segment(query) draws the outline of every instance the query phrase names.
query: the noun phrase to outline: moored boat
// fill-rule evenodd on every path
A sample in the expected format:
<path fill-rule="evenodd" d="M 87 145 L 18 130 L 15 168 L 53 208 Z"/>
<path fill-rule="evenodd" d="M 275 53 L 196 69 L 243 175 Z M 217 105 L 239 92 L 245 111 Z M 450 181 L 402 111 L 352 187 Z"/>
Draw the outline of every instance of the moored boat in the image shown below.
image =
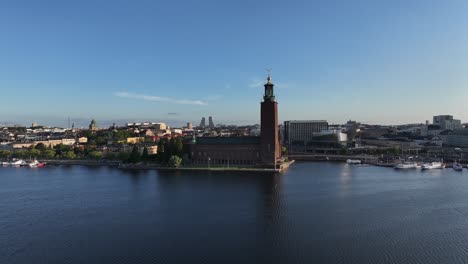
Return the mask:
<path fill-rule="evenodd" d="M 422 169 L 424 170 L 437 169 L 441 169 L 445 168 L 445 164 L 444 164 L 441 162 L 431 162 L 429 163 L 425 163 L 422 165 Z"/>
<path fill-rule="evenodd" d="M 20 159 L 16 160 L 15 159 L 12 163 L 11 161 L 11 166 L 17 167 L 24 166 L 27 164 L 24 160 Z"/>
<path fill-rule="evenodd" d="M 463 167 L 460 163 L 456 162 L 454 162 L 452 166 L 452 168 L 456 171 L 463 171 Z"/>
<path fill-rule="evenodd" d="M 30 168 L 41 168 L 45 166 L 45 163 L 42 163 L 36 160 L 33 160 L 33 161 L 27 164 Z"/>
<path fill-rule="evenodd" d="M 416 169 L 418 167 L 417 163 L 413 162 L 402 162 L 404 163 L 399 163 L 394 166 L 395 169 Z"/>
<path fill-rule="evenodd" d="M 348 159 L 347 158 L 346 163 L 351 164 L 361 164 L 361 160 Z"/>

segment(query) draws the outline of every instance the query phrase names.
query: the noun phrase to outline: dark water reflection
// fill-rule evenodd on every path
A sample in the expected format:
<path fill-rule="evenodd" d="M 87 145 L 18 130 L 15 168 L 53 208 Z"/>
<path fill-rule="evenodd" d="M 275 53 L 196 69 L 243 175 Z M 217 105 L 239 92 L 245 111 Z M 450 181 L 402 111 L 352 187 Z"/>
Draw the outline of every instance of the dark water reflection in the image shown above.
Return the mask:
<path fill-rule="evenodd" d="M 386 168 L 358 167 L 329 163 L 297 163 L 282 175 L 245 173 L 146 171 L 125 171 L 104 167 L 53 167 L 37 170 L 22 168 L 0 168 L 0 263 L 464 263 L 468 262 L 468 172 L 458 173 L 451 170 L 417 171 L 396 171 Z"/>

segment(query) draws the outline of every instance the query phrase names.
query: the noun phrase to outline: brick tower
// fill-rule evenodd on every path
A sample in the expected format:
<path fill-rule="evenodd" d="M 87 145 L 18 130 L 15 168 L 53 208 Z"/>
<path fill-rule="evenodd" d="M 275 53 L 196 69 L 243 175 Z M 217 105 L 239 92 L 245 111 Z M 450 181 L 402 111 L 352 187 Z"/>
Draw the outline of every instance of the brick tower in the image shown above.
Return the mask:
<path fill-rule="evenodd" d="M 267 82 L 264 86 L 264 93 L 263 102 L 261 102 L 261 137 L 260 141 L 261 147 L 261 158 L 264 165 L 275 167 L 278 160 L 281 156 L 280 142 L 279 140 L 278 121 L 277 102 L 275 101 L 274 90 L 274 85 L 271 81 L 270 73 L 268 75 Z"/>

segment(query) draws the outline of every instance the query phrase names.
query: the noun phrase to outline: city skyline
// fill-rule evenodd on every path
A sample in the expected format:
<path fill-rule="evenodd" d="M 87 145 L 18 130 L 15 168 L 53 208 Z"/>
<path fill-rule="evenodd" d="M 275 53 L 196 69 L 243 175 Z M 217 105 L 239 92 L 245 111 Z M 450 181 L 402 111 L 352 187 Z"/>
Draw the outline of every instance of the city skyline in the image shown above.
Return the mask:
<path fill-rule="evenodd" d="M 259 94 L 265 82 L 267 66 L 273 68 L 272 80 L 281 99 L 280 121 L 299 119 L 325 119 L 332 123 L 343 123 L 350 119 L 365 123 L 386 124 L 422 123 L 437 114 L 450 114 L 464 121 L 468 119 L 463 99 L 468 95 L 465 87 L 468 81 L 464 74 L 468 65 L 468 37 L 463 33 L 468 23 L 464 13 L 468 3 L 461 2 L 414 1 L 410 3 L 399 1 L 384 4 L 373 1 L 333 2 L 327 1 L 283 3 L 276 1 L 222 3 L 208 1 L 178 5 L 151 2 L 125 3 L 83 1 L 76 3 L 26 1 L 3 4 L 0 10 L 0 29 L 6 40 L 0 43 L 0 85 L 3 99 L 0 105 L 0 121 L 24 124 L 37 123 L 65 126 L 69 116 L 72 120 L 83 120 L 85 127 L 93 117 L 101 124 L 149 120 L 180 124 L 190 122 L 197 124 L 202 116 L 213 116 L 219 124 L 259 124 L 260 115 L 252 115 L 261 100 Z"/>

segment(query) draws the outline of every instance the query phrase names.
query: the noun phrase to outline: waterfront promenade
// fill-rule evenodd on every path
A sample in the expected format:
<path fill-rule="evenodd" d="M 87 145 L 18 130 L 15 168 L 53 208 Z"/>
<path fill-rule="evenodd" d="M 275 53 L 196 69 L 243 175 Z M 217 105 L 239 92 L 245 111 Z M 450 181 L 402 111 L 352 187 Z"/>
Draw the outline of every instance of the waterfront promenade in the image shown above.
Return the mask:
<path fill-rule="evenodd" d="M 50 165 L 66 165 L 70 166 L 74 165 L 95 166 L 110 166 L 128 170 L 173 170 L 196 171 L 231 171 L 254 172 L 282 172 L 290 167 L 295 161 L 293 160 L 287 161 L 278 165 L 276 169 L 274 168 L 250 167 L 240 167 L 232 166 L 228 167 L 214 166 L 207 167 L 203 166 L 170 167 L 166 166 L 162 166 L 158 164 L 147 163 L 127 164 L 117 161 L 93 160 L 45 160 L 46 163 Z"/>

